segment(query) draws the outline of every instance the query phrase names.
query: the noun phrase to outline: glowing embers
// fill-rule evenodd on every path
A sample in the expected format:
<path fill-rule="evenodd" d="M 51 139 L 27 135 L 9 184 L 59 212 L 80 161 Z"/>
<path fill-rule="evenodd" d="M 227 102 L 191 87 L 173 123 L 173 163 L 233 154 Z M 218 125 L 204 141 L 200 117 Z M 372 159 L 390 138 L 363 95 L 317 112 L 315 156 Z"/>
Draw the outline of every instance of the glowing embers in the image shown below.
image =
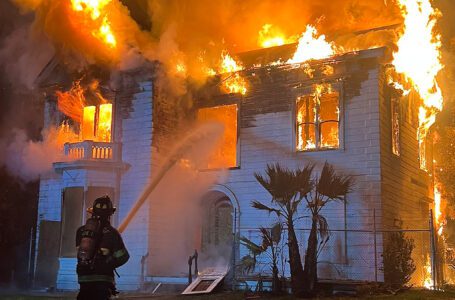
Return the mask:
<path fill-rule="evenodd" d="M 228 105 L 199 109 L 197 113 L 197 120 L 200 122 L 210 122 L 222 124 L 224 128 L 223 134 L 219 142 L 209 160 L 208 167 L 209 169 L 235 167 L 237 166 L 237 125 L 238 127 L 237 119 L 237 105 L 233 104 L 234 105 Z"/>
<path fill-rule="evenodd" d="M 81 126 L 81 140 L 91 140 L 99 142 L 110 142 L 111 140 L 112 111 L 112 104 L 108 103 L 97 106 L 88 106 L 84 107 L 83 112 L 83 120 Z"/>
<path fill-rule="evenodd" d="M 330 85 L 317 85 L 314 94 L 302 96 L 297 99 L 296 107 L 297 143 L 296 147 L 298 151 L 303 151 L 321 149 L 335 149 L 339 148 L 339 123 L 340 119 L 339 112 L 339 92 L 333 91 Z"/>
<path fill-rule="evenodd" d="M 92 35 L 93 36 L 111 48 L 115 48 L 117 44 L 116 39 L 112 31 L 108 16 L 107 9 L 107 5 L 113 0 L 71 0 L 71 6 L 74 11 L 83 14 L 82 20 L 82 24 L 87 27 Z"/>

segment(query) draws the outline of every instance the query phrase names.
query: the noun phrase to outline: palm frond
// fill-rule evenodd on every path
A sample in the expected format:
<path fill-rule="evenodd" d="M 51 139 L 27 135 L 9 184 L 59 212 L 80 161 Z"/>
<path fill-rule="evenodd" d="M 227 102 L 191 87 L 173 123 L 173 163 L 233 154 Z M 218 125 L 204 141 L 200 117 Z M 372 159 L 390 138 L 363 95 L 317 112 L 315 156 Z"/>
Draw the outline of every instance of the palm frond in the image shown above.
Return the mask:
<path fill-rule="evenodd" d="M 274 164 L 268 164 L 266 168 L 266 177 L 256 172 L 254 175 L 257 180 L 271 195 L 273 201 L 276 201 L 284 205 L 287 204 L 298 191 L 296 189 L 294 177 L 294 172 L 288 169 L 283 167 L 278 163 Z"/>
<path fill-rule="evenodd" d="M 250 255 L 246 255 L 241 258 L 240 264 L 241 270 L 243 274 L 247 274 L 252 272 L 256 266 L 256 259 Z"/>
<path fill-rule="evenodd" d="M 262 239 L 262 248 L 265 249 L 266 249 L 273 245 L 273 242 L 270 230 L 266 228 L 262 227 L 259 228 L 261 233 Z"/>
<path fill-rule="evenodd" d="M 312 179 L 312 175 L 314 167 L 314 164 L 311 164 L 311 163 L 306 165 L 306 166 L 302 168 L 298 168 L 294 173 L 295 183 L 296 187 L 295 188 L 298 192 L 300 196 L 300 198 L 302 198 L 314 189 L 314 180 Z"/>
<path fill-rule="evenodd" d="M 241 244 L 245 246 L 253 255 L 255 258 L 258 254 L 259 255 L 265 251 L 261 246 L 253 242 L 249 239 L 245 237 L 241 237 L 240 240 Z"/>
<path fill-rule="evenodd" d="M 265 210 L 265 211 L 269 212 L 269 214 L 273 212 L 274 213 L 279 217 L 282 213 L 279 209 L 276 209 L 272 207 L 270 207 L 258 201 L 255 200 L 251 202 L 251 206 L 254 208 L 261 210 Z"/>
<path fill-rule="evenodd" d="M 330 199 L 337 200 L 343 200 L 345 195 L 351 191 L 354 183 L 353 177 L 351 176 L 336 173 L 332 165 L 326 161 L 324 165 L 316 185 L 316 191 L 320 194 L 325 196 Z"/>
<path fill-rule="evenodd" d="M 328 238 L 329 234 L 329 226 L 327 220 L 321 215 L 317 215 L 316 218 L 317 218 L 318 226 L 318 232 L 321 238 L 321 239 L 325 240 L 324 239 Z"/>
<path fill-rule="evenodd" d="M 271 235 L 272 241 L 276 244 L 278 244 L 281 240 L 281 239 L 283 228 L 282 224 L 278 222 L 271 228 Z"/>

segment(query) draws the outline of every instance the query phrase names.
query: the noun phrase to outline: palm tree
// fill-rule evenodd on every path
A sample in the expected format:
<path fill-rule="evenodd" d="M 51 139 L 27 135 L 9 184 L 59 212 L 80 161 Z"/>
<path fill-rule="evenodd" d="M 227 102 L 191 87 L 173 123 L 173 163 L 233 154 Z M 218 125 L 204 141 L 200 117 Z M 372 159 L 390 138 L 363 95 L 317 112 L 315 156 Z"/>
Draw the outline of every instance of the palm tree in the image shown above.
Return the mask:
<path fill-rule="evenodd" d="M 314 185 L 311 176 L 314 166 L 310 164 L 301 169 L 300 168 L 294 171 L 282 167 L 277 163 L 275 164 L 267 165 L 265 177 L 255 172 L 255 176 L 258 181 L 272 196 L 272 206 L 268 206 L 258 201 L 253 201 L 252 206 L 257 209 L 264 210 L 270 213 L 276 214 L 278 218 L 283 218 L 288 230 L 288 241 L 289 261 L 291 276 L 291 289 L 293 294 L 298 296 L 303 294 L 304 271 L 301 260 L 298 243 L 294 227 L 294 223 L 297 218 L 298 209 L 304 197 L 312 190 Z"/>
<path fill-rule="evenodd" d="M 325 217 L 321 215 L 321 211 L 327 203 L 334 201 L 345 201 L 345 195 L 351 191 L 353 184 L 353 177 L 336 173 L 332 165 L 326 162 L 325 163 L 319 177 L 314 179 L 315 184 L 313 189 L 303 196 L 311 213 L 312 219 L 311 231 L 308 240 L 307 251 L 305 256 L 304 275 L 305 280 L 303 283 L 304 294 L 310 296 L 314 293 L 317 281 L 317 265 L 318 247 L 324 244 L 328 239 L 329 230 L 327 221 Z M 318 246 L 318 234 L 322 241 Z"/>
<path fill-rule="evenodd" d="M 271 229 L 259 227 L 263 244 L 259 245 L 244 236 L 240 238 L 241 243 L 249 250 L 251 255 L 248 255 L 242 258 L 242 265 L 247 273 L 251 272 L 255 268 L 257 261 L 257 256 L 266 253 L 271 262 L 272 276 L 272 293 L 277 294 L 281 293 L 281 285 L 278 270 L 278 261 L 281 255 L 280 243 L 283 229 L 281 223 L 276 223 Z"/>

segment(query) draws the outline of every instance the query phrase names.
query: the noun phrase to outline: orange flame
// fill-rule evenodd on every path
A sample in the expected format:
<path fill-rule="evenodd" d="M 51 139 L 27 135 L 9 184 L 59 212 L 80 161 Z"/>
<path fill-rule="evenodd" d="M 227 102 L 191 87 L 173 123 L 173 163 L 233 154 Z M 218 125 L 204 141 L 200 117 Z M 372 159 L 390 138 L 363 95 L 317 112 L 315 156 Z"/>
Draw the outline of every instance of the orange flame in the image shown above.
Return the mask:
<path fill-rule="evenodd" d="M 111 48 L 116 48 L 117 42 L 111 28 L 110 22 L 108 18 L 106 6 L 113 0 L 71 0 L 72 8 L 74 11 L 83 13 L 87 17 L 96 23 L 95 28 L 91 30 L 91 34 Z"/>
<path fill-rule="evenodd" d="M 84 90 L 81 86 L 79 81 L 75 81 L 72 86 L 70 90 L 66 92 L 56 91 L 58 109 L 67 116 L 79 123 L 83 122 L 82 121 L 83 115 L 83 110 L 86 103 L 84 94 Z"/>
<path fill-rule="evenodd" d="M 443 230 L 442 215 L 442 206 L 441 208 L 442 202 L 442 196 L 440 184 L 435 184 L 434 189 L 434 212 L 435 210 L 434 216 L 435 222 L 437 226 L 437 231 L 438 235 L 442 235 Z"/>
<path fill-rule="evenodd" d="M 313 59 L 323 59 L 332 56 L 337 53 L 335 45 L 326 41 L 325 35 L 318 35 L 316 28 L 310 25 L 307 25 L 305 32 L 303 32 L 301 37 L 300 37 L 296 52 L 295 52 L 293 57 L 286 62 L 290 64 L 295 64 L 304 62 Z"/>
<path fill-rule="evenodd" d="M 247 91 L 246 82 L 244 78 L 239 74 L 239 71 L 243 70 L 243 66 L 235 60 L 224 50 L 221 55 L 221 64 L 218 73 L 222 74 L 226 74 L 223 80 L 223 88 L 226 92 L 231 93 L 239 93 L 245 95 Z"/>
<path fill-rule="evenodd" d="M 426 169 L 424 141 L 429 130 L 436 120 L 436 114 L 443 109 L 443 99 L 441 90 L 436 79 L 439 72 L 444 67 L 441 62 L 441 35 L 433 33 L 436 22 L 436 18 L 440 16 L 440 12 L 432 7 L 430 0 L 398 0 L 404 19 L 404 31 L 397 43 L 398 51 L 393 54 L 393 64 L 397 72 L 404 74 L 406 79 L 419 94 L 422 100 L 422 104 L 419 108 L 419 126 L 417 136 L 420 147 L 421 168 Z"/>
<path fill-rule="evenodd" d="M 428 254 L 426 257 L 426 261 L 424 267 L 424 275 L 423 284 L 424 288 L 429 289 L 433 289 L 434 287 L 434 283 L 432 277 L 432 270 L 430 257 Z"/>
<path fill-rule="evenodd" d="M 260 46 L 263 48 L 267 48 L 296 42 L 298 38 L 294 36 L 287 38 L 285 36 L 282 32 L 271 24 L 264 24 L 261 30 L 259 31 L 258 44 Z"/>
<path fill-rule="evenodd" d="M 110 142 L 111 138 L 112 108 L 112 104 L 102 96 L 98 89 L 98 81 L 93 81 L 88 87 L 95 99 L 91 99 L 87 101 L 84 88 L 81 86 L 80 81 L 75 81 L 70 90 L 65 92 L 57 91 L 56 94 L 58 101 L 58 108 L 60 111 L 80 125 L 79 140 L 91 140 L 103 142 Z M 98 107 L 94 105 L 86 105 L 89 103 L 87 102 L 99 104 Z"/>
<path fill-rule="evenodd" d="M 107 103 L 105 104 L 101 104 L 99 107 L 98 122 L 96 135 L 96 139 L 97 141 L 106 142 L 110 142 L 111 140 L 111 135 L 112 113 L 112 105 L 111 103 Z"/>

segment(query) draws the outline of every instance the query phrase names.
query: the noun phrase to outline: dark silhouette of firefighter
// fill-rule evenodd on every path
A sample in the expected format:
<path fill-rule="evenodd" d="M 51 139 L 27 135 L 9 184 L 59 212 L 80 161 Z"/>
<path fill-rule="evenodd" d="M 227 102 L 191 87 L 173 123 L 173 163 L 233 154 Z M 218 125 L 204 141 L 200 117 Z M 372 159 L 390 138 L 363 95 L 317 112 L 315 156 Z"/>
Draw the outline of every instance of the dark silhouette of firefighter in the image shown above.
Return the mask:
<path fill-rule="evenodd" d="M 77 267 L 78 281 L 80 285 L 80 290 L 77 299 L 110 299 L 112 295 L 118 294 L 115 288 L 114 272 L 116 268 L 128 262 L 129 256 L 119 232 L 115 228 L 110 225 L 110 217 L 116 210 L 108 196 L 103 196 L 95 200 L 92 207 L 86 210 L 93 215 L 87 220 L 85 225 L 79 228 L 76 235 L 77 256 L 78 260 Z"/>

